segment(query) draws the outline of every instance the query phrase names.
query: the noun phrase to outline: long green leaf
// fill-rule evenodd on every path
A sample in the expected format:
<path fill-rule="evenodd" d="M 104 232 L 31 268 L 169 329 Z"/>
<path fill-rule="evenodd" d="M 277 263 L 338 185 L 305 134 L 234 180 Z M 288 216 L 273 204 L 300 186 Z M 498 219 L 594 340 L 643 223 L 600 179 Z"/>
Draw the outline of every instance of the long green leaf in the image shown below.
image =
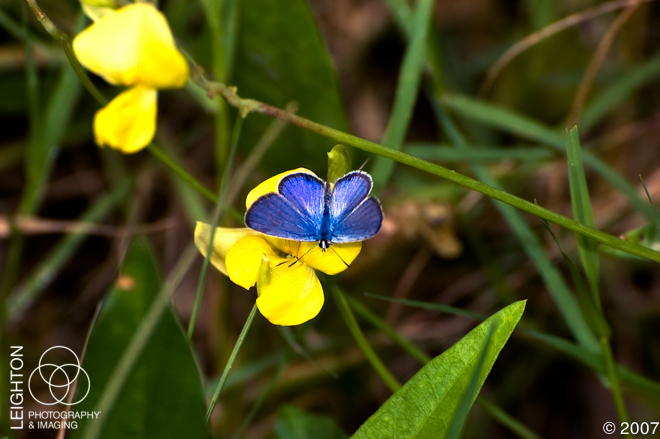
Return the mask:
<path fill-rule="evenodd" d="M 566 145 L 568 162 L 568 168 L 570 192 L 574 219 L 590 227 L 595 227 L 595 225 L 582 159 L 581 150 L 577 126 L 568 133 Z M 598 290 L 599 268 L 599 256 L 596 242 L 579 234 L 577 238 L 579 254 L 584 268 L 593 298 L 595 304 L 598 306 L 600 302 Z"/>
<path fill-rule="evenodd" d="M 379 410 L 362 425 L 351 439 L 365 439 L 394 438 L 403 439 L 444 438 L 449 424 L 455 415 L 460 399 L 479 360 L 480 354 L 486 343 L 492 327 L 493 333 L 492 340 L 479 376 L 477 389 L 481 388 L 495 361 L 521 317 L 525 307 L 525 301 L 519 301 L 501 310 L 474 329 L 448 350 L 428 363 L 397 392 L 381 406 Z"/>
<path fill-rule="evenodd" d="M 412 20 L 412 35 L 404 57 L 403 63 L 397 85 L 394 105 L 383 141 L 385 147 L 398 150 L 402 147 L 417 97 L 423 69 L 426 62 L 426 41 L 431 21 L 433 0 L 420 0 L 417 4 Z M 395 163 L 380 156 L 376 158 L 372 173 L 374 180 L 374 192 L 378 193 L 384 186 L 392 173 Z"/>

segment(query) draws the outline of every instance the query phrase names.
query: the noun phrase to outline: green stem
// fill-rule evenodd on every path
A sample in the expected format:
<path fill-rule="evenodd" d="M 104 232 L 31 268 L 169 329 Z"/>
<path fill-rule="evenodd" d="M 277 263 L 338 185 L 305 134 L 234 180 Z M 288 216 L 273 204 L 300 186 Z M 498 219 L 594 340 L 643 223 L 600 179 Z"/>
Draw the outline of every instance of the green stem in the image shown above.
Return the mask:
<path fill-rule="evenodd" d="M 610 387 L 610 391 L 612 395 L 619 422 L 629 422 L 629 418 L 623 397 L 618 376 L 609 341 L 606 337 L 600 337 L 600 345 L 606 372 Z M 631 435 L 627 435 L 627 437 L 632 437 Z"/>
<path fill-rule="evenodd" d="M 100 104 L 104 106 L 109 102 L 95 86 L 89 78 L 85 70 L 79 62 L 74 54 L 70 38 L 59 30 L 55 24 L 51 21 L 38 5 L 35 0 L 26 0 L 35 15 L 46 31 L 56 40 L 60 43 L 70 63 L 81 83 Z"/>
<path fill-rule="evenodd" d="M 591 238 L 600 243 L 636 256 L 654 261 L 660 262 L 660 252 L 651 249 L 616 237 L 582 224 L 569 218 L 518 197 L 436 164 L 423 160 L 400 151 L 397 151 L 320 124 L 261 102 L 250 99 L 241 99 L 236 93 L 236 88 L 217 83 L 208 82 L 198 74 L 192 79 L 210 92 L 221 94 L 229 104 L 238 108 L 243 116 L 253 111 L 268 115 L 332 139 L 421 170 L 481 193 L 523 211 L 527 212 L 584 236 Z"/>
<path fill-rule="evenodd" d="M 402 386 L 396 378 L 391 373 L 382 362 L 370 345 L 359 326 L 351 310 L 345 297 L 336 284 L 333 278 L 327 277 L 336 302 L 342 316 L 348 328 L 356 342 L 363 352 L 368 361 L 390 390 L 394 393 L 398 391 Z"/>
<path fill-rule="evenodd" d="M 205 187 L 170 158 L 166 153 L 153 143 L 152 143 L 147 146 L 147 149 L 166 166 L 184 181 L 200 194 L 209 200 L 215 203 L 217 199 L 216 195 Z"/>
<path fill-rule="evenodd" d="M 249 315 L 229 358 L 213 396 L 206 415 L 206 422 L 208 423 L 213 412 L 218 399 L 226 381 L 229 372 L 233 365 L 237 354 L 241 347 L 253 320 L 257 310 L 256 301 Z"/>
<path fill-rule="evenodd" d="M 228 183 L 242 125 L 243 117 L 237 116 L 234 128 L 229 160 L 228 160 L 224 170 L 218 197 L 216 203 L 216 207 L 211 220 L 211 233 L 208 246 L 206 250 L 207 257 L 204 259 L 200 273 L 194 306 L 192 311 L 187 334 L 189 343 L 192 338 L 199 309 L 201 305 L 206 278 L 209 264 L 213 250 L 214 241 L 216 229 L 228 203 L 227 201 Z"/>

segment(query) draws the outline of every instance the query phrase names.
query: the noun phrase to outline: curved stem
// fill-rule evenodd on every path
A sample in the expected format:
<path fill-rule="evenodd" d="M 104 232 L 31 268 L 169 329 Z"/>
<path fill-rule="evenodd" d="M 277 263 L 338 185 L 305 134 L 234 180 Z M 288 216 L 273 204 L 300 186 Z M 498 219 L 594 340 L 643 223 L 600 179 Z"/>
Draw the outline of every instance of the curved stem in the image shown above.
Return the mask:
<path fill-rule="evenodd" d="M 257 310 L 256 301 L 250 313 L 235 345 L 231 353 L 222 375 L 213 396 L 206 415 L 206 422 L 208 423 L 212 414 L 220 394 L 225 383 L 229 372 L 232 367 L 238 352 L 250 327 Z"/>
<path fill-rule="evenodd" d="M 636 256 L 654 261 L 660 262 L 660 252 L 651 249 L 619 238 L 585 225 L 538 205 L 441 166 L 360 138 L 320 124 L 261 102 L 250 99 L 242 99 L 237 95 L 235 87 L 229 87 L 220 83 L 208 82 L 199 71 L 194 73 L 191 79 L 211 93 L 218 93 L 231 105 L 237 107 L 243 116 L 253 111 L 268 115 L 335 140 L 421 170 L 481 193 L 523 211 L 530 213 L 574 232 L 593 239 L 598 242 Z"/>
<path fill-rule="evenodd" d="M 56 40 L 60 43 L 71 65 L 82 84 L 99 103 L 104 106 L 109 102 L 90 80 L 85 70 L 79 62 L 74 54 L 70 38 L 62 32 L 56 26 L 41 9 L 35 0 L 26 0 L 35 15 L 46 31 Z"/>

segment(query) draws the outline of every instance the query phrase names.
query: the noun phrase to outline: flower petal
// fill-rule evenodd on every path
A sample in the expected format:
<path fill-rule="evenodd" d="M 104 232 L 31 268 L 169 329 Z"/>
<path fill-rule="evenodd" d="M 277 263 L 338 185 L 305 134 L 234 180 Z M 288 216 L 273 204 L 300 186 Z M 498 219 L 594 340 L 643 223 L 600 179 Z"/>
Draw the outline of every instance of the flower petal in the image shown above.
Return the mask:
<path fill-rule="evenodd" d="M 95 141 L 100 146 L 106 145 L 125 153 L 135 153 L 150 143 L 155 133 L 156 125 L 156 104 L 157 92 L 152 89 L 136 86 L 119 94 L 107 105 L 96 113 L 94 121 Z"/>
<path fill-rule="evenodd" d="M 238 240 L 229 250 L 225 259 L 226 269 L 229 277 L 234 283 L 248 289 L 256 284 L 263 253 L 272 261 L 278 259 L 277 251 L 270 244 L 261 234 L 256 234 L 246 236 Z"/>
<path fill-rule="evenodd" d="M 329 275 L 333 275 L 341 272 L 348 268 L 361 251 L 362 242 L 355 242 L 339 244 L 331 244 L 324 253 L 317 242 L 302 242 L 298 248 L 297 252 L 293 253 L 296 257 L 301 258 L 304 263 L 320 271 Z"/>
<path fill-rule="evenodd" d="M 218 227 L 215 231 L 213 248 L 210 261 L 219 271 L 226 275 L 228 274 L 225 263 L 225 259 L 230 249 L 237 241 L 246 236 L 253 235 L 257 235 L 258 233 L 248 228 L 224 228 Z M 209 242 L 211 233 L 211 225 L 201 222 L 197 222 L 194 234 L 195 245 L 203 256 L 206 257 Z"/>
<path fill-rule="evenodd" d="M 313 269 L 302 263 L 296 263 L 292 266 L 286 263 L 273 267 L 270 273 L 270 284 L 264 288 L 260 288 L 260 294 L 257 300 L 257 305 L 260 311 L 272 324 L 288 326 L 301 324 L 315 317 L 320 311 L 324 302 L 322 286 Z M 271 259 L 271 266 L 275 265 Z"/>
<path fill-rule="evenodd" d="M 269 193 L 278 192 L 278 186 L 281 179 L 287 175 L 294 173 L 307 173 L 316 176 L 313 172 L 305 168 L 298 168 L 296 169 L 284 172 L 270 178 L 260 184 L 249 192 L 246 199 L 246 207 L 249 208 L 259 197 Z"/>
<path fill-rule="evenodd" d="M 74 51 L 80 62 L 91 71 L 101 76 L 108 82 L 114 84 L 132 85 L 137 84 L 152 88 L 182 87 L 188 79 L 189 72 L 187 63 L 176 47 L 169 27 L 165 18 L 151 3 L 139 2 L 122 7 L 114 12 L 105 15 L 95 23 L 76 36 L 73 43 Z"/>

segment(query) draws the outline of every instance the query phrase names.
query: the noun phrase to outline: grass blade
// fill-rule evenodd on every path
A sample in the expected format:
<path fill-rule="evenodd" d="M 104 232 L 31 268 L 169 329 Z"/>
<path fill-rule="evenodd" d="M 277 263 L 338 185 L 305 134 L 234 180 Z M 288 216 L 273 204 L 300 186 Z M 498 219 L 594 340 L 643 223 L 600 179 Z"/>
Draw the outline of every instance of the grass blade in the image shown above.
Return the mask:
<path fill-rule="evenodd" d="M 566 143 L 570 192 L 574 219 L 590 227 L 595 226 L 592 208 L 582 161 L 581 150 L 577 126 L 568 132 Z M 599 286 L 599 256 L 596 242 L 578 234 L 577 240 L 580 257 L 584 268 L 591 292 L 594 304 L 600 309 Z"/>

